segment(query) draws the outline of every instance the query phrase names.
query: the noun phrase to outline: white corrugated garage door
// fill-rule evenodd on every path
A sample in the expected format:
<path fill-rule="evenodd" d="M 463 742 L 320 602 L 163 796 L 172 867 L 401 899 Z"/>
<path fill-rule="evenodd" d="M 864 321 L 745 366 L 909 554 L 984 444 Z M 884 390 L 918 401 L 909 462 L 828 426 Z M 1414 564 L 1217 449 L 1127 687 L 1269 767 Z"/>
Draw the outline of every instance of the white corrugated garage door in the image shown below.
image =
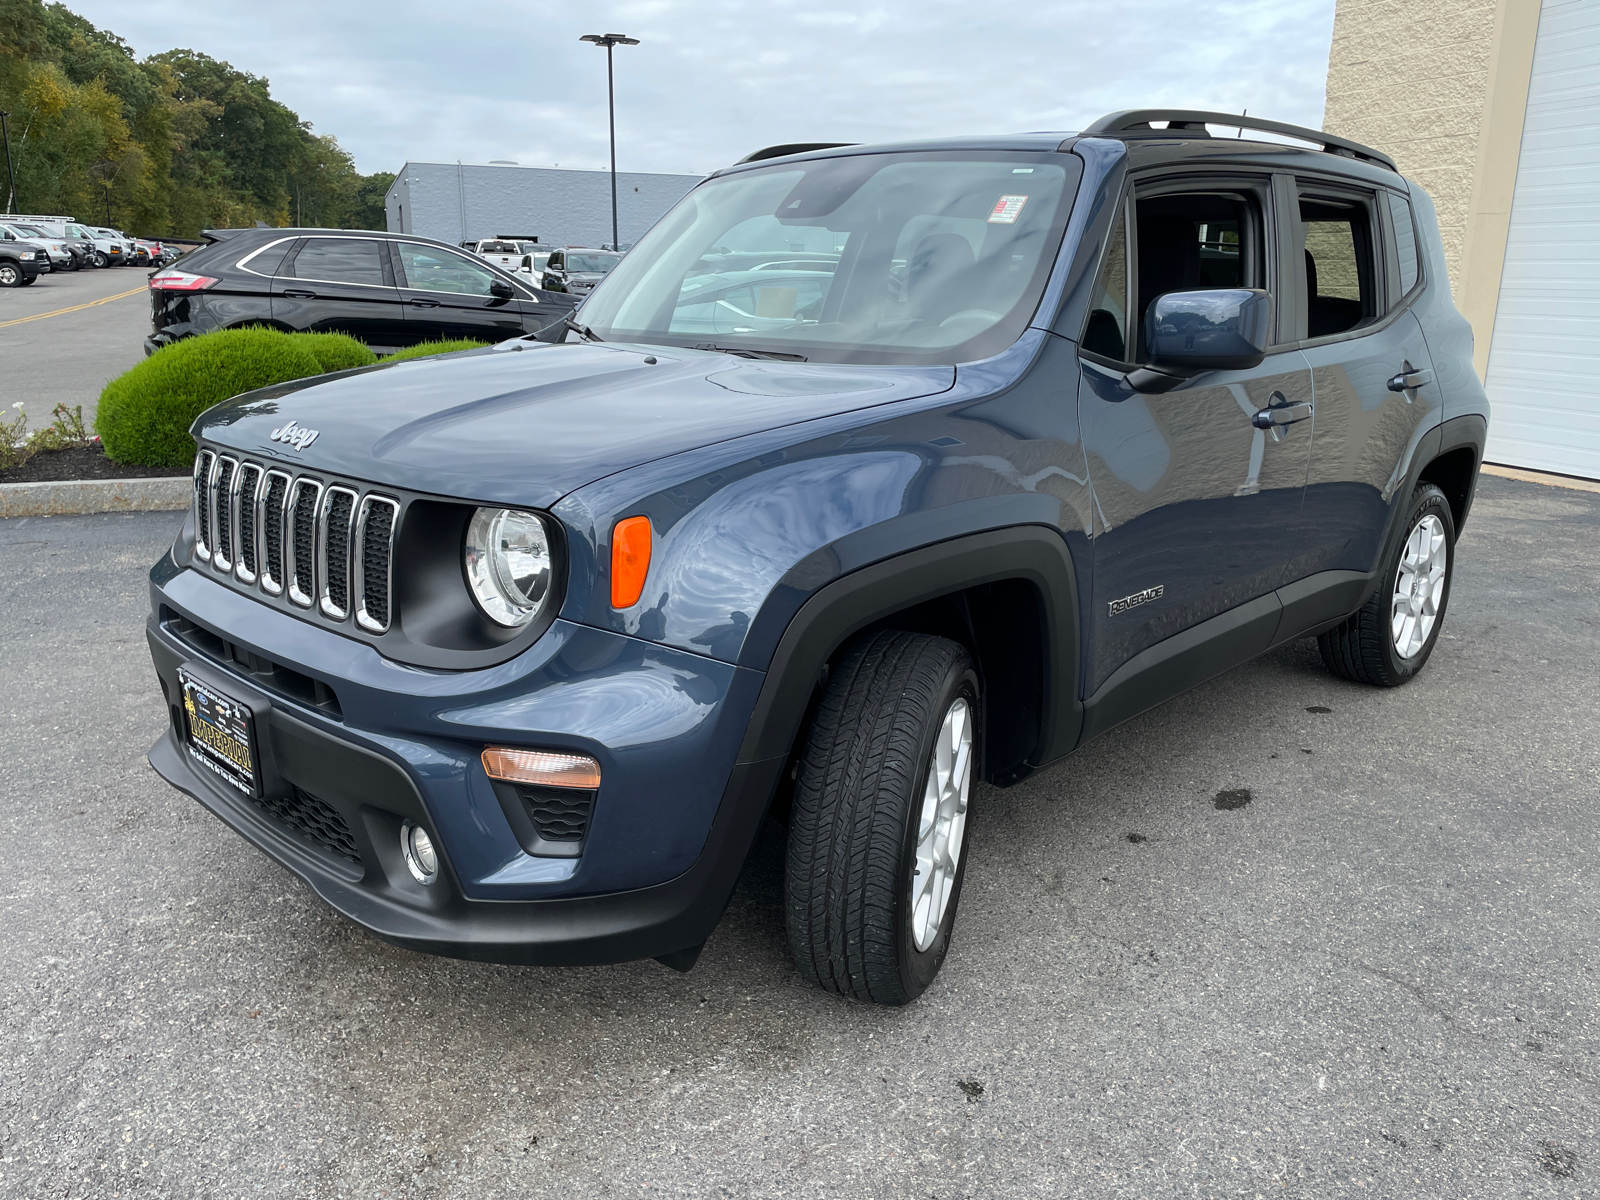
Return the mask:
<path fill-rule="evenodd" d="M 1492 412 L 1486 459 L 1492 462 L 1600 479 L 1600 4 L 1593 0 L 1545 0 L 1541 11 L 1500 292 L 1486 379 Z"/>

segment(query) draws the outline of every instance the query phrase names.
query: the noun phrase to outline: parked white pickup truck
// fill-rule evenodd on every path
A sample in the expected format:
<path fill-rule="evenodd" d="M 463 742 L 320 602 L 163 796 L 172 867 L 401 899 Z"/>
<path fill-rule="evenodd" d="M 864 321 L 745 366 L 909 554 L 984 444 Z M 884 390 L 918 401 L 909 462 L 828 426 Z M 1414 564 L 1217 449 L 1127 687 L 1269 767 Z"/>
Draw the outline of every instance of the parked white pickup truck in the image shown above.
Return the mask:
<path fill-rule="evenodd" d="M 480 240 L 476 245 L 475 253 L 505 270 L 515 272 L 520 267 L 522 258 L 536 243 L 528 241 L 500 238 Z"/>

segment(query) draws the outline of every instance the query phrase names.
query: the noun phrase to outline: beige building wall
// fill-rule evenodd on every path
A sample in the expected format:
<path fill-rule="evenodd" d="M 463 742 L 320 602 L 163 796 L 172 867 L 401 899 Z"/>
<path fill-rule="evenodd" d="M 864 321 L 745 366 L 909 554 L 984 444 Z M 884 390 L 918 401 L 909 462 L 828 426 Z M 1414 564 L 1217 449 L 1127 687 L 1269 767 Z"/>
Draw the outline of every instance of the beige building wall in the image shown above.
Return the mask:
<path fill-rule="evenodd" d="M 1475 327 L 1477 370 L 1485 372 L 1498 294 L 1539 13 L 1539 0 L 1337 0 L 1328 76 L 1324 129 L 1389 152 L 1404 174 L 1426 189 L 1435 202 L 1455 301 Z"/>

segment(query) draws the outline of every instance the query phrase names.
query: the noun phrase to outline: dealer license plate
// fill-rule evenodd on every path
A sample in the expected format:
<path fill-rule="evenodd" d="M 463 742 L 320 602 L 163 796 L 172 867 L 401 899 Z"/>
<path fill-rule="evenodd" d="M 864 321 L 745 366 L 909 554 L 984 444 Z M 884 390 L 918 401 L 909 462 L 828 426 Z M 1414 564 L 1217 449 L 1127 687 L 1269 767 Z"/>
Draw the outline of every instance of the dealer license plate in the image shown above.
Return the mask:
<path fill-rule="evenodd" d="M 180 667 L 178 671 L 188 728 L 187 750 L 191 757 L 234 787 L 251 796 L 255 795 L 257 774 L 251 712 L 245 705 L 225 695 Z"/>

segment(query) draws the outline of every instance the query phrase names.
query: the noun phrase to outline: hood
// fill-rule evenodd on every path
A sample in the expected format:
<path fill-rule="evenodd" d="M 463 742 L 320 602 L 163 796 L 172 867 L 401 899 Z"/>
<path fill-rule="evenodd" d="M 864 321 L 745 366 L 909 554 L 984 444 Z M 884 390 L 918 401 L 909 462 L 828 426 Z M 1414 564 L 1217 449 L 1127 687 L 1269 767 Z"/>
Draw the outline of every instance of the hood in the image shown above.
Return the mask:
<path fill-rule="evenodd" d="M 520 353 L 505 348 L 385 364 L 250 392 L 208 409 L 192 427 L 196 437 L 250 456 L 412 490 L 473 500 L 545 507 L 587 483 L 642 463 L 766 429 L 947 390 L 954 385 L 954 367 L 944 366 L 891 367 L 795 363 L 743 359 L 715 352 L 589 343 L 534 345 Z"/>

